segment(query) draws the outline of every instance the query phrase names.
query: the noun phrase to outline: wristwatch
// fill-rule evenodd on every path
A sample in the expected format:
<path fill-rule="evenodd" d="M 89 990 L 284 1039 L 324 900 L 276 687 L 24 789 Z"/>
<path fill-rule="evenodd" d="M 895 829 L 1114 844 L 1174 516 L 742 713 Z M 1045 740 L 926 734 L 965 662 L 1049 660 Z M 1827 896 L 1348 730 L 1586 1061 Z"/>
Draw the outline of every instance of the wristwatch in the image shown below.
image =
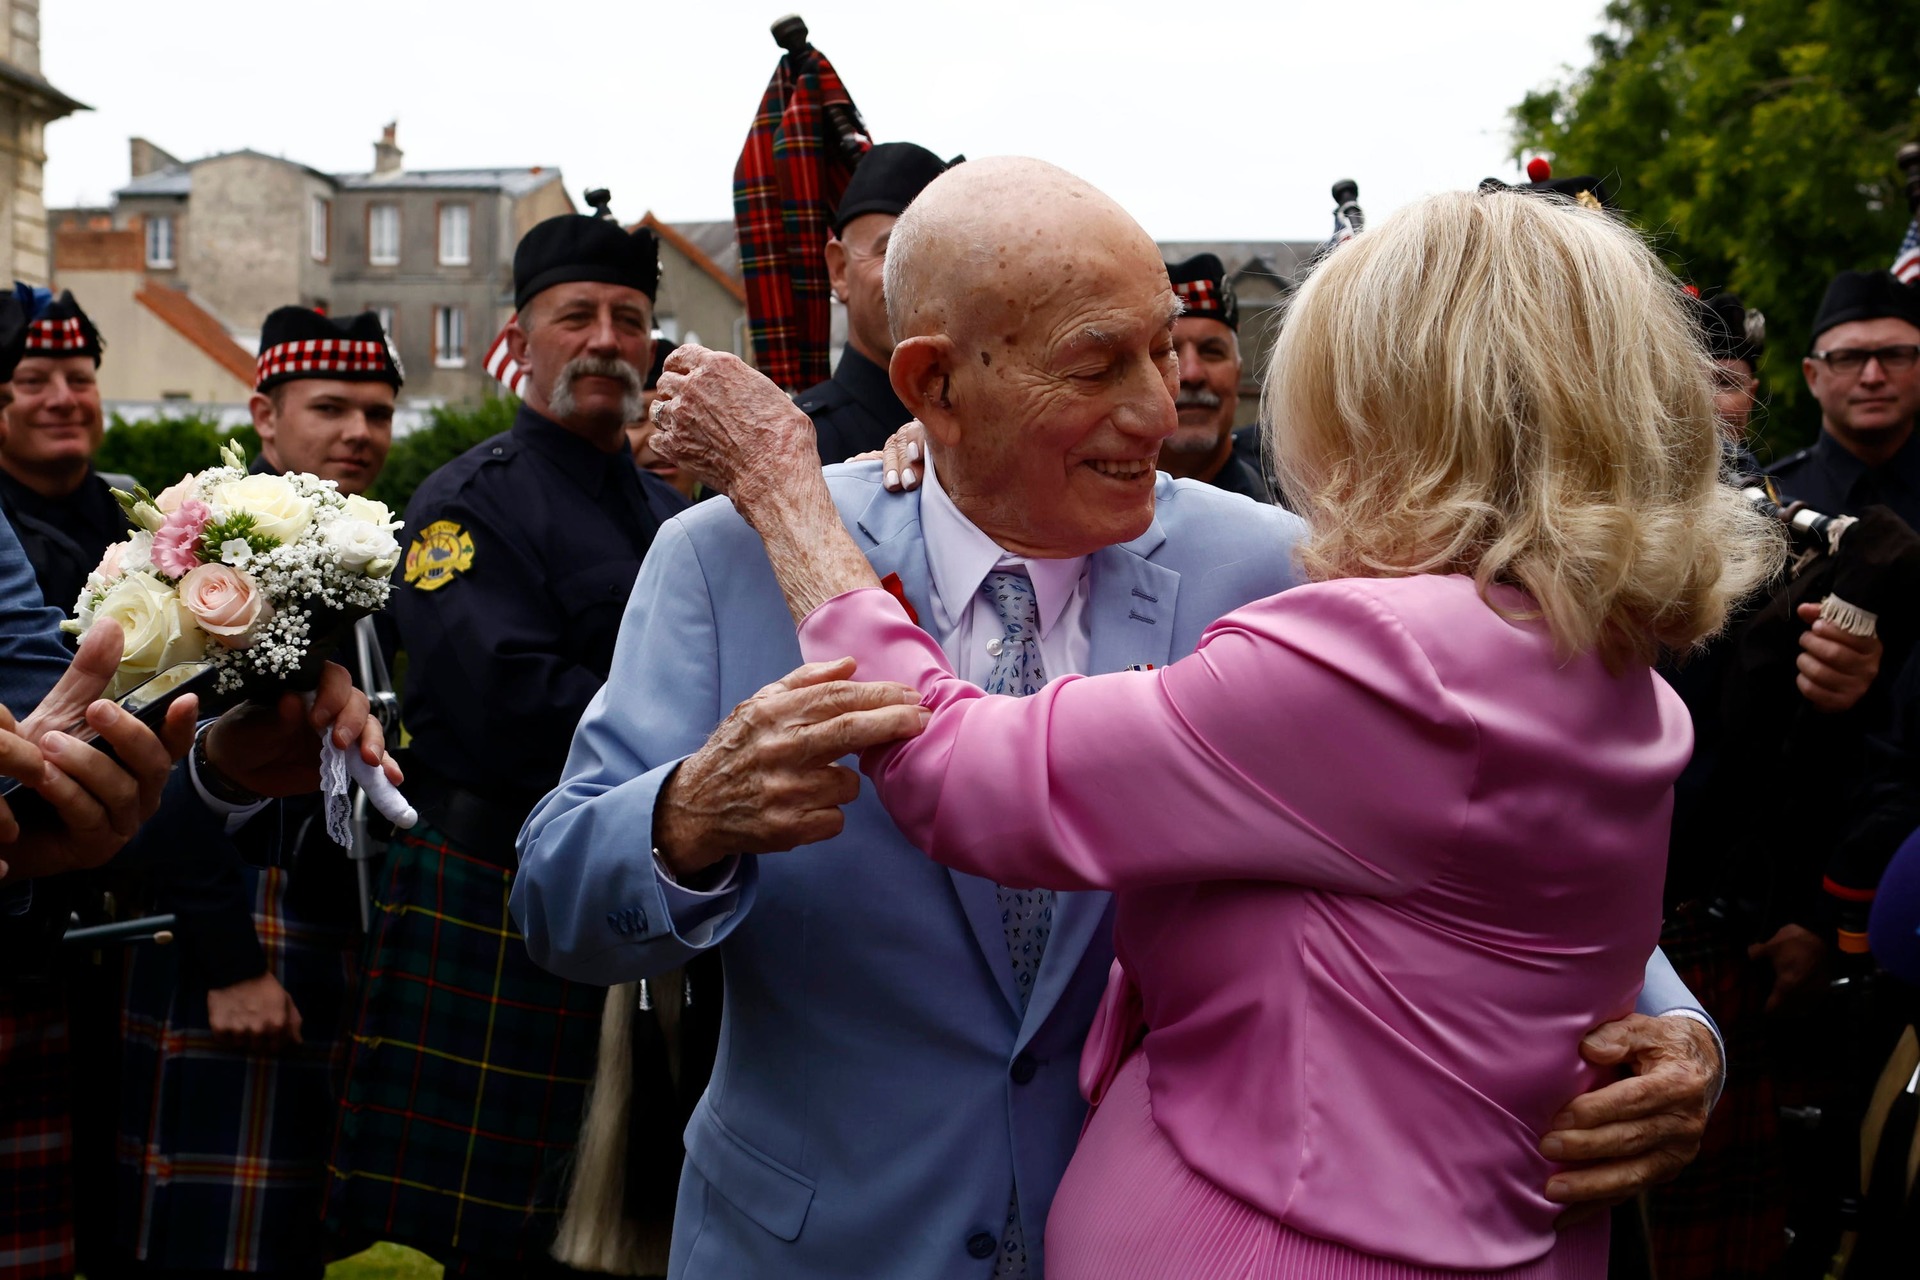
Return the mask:
<path fill-rule="evenodd" d="M 258 804 L 267 798 L 235 782 L 222 773 L 211 761 L 207 751 L 207 741 L 214 724 L 210 722 L 197 732 L 192 751 L 190 766 L 199 785 L 212 797 L 226 804 L 240 806 Z"/>

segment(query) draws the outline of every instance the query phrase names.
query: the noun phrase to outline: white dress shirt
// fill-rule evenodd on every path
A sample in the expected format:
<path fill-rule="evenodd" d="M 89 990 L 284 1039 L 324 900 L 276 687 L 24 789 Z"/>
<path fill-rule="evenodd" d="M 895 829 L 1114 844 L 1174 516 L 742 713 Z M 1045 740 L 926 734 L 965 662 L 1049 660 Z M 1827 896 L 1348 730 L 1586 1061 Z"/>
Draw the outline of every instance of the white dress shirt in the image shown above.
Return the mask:
<path fill-rule="evenodd" d="M 990 599 L 980 591 L 987 575 L 996 570 L 1024 567 L 1035 587 L 1042 662 L 1047 679 L 1086 672 L 1091 649 L 1086 555 L 1062 559 L 1023 558 L 1007 553 L 967 518 L 944 492 L 929 456 L 921 496 L 920 517 L 930 571 L 929 632 L 936 637 L 958 677 L 983 686 L 996 660 L 985 645 L 1004 636 L 1004 627 Z"/>

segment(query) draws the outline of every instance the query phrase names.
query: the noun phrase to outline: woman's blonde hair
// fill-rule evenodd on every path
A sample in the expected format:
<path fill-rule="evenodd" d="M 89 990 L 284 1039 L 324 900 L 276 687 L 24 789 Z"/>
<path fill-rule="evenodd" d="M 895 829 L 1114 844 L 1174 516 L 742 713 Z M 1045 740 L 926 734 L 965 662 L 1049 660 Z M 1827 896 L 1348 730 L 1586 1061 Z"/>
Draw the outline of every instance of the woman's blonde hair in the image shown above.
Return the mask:
<path fill-rule="evenodd" d="M 1775 572 L 1784 548 L 1781 532 L 1720 480 L 1721 447 L 1710 395 L 1710 367 L 1677 282 L 1638 236 L 1602 212 L 1517 192 L 1433 196 L 1403 209 L 1332 254 L 1293 298 L 1266 375 L 1267 445 L 1290 501 L 1311 526 L 1300 555 L 1313 577 L 1467 573 L 1486 595 L 1495 582 L 1527 591 L 1563 654 L 1598 650 L 1611 668 L 1689 647 L 1718 631 L 1732 605 Z"/>

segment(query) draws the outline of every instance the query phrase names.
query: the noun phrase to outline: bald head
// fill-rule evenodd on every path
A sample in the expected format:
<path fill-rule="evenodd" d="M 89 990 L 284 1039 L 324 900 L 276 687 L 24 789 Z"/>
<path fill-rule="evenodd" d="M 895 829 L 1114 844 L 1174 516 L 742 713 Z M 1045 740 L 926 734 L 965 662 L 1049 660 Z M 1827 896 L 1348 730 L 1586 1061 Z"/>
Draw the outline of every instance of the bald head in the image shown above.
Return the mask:
<path fill-rule="evenodd" d="M 888 372 L 897 395 L 928 429 L 936 481 L 967 517 L 1004 549 L 1020 556 L 1075 557 L 1140 535 L 1152 520 L 1154 465 L 1160 442 L 1178 426 L 1172 398 L 1178 380 L 1171 330 L 1179 308 L 1157 247 L 1138 224 L 1105 194 L 1054 166 L 1030 158 L 972 160 L 940 175 L 909 207 L 894 227 L 885 262 L 886 306 L 895 347 Z"/>
<path fill-rule="evenodd" d="M 1112 267 L 1165 281 L 1157 245 L 1124 209 L 1092 185 L 1053 164 L 1027 157 L 991 157 L 959 164 L 933 181 L 898 219 L 887 250 L 884 293 L 894 341 L 923 334 L 946 333 L 957 335 L 984 321 L 1004 330 L 1007 315 L 1037 310 L 1091 267 Z"/>

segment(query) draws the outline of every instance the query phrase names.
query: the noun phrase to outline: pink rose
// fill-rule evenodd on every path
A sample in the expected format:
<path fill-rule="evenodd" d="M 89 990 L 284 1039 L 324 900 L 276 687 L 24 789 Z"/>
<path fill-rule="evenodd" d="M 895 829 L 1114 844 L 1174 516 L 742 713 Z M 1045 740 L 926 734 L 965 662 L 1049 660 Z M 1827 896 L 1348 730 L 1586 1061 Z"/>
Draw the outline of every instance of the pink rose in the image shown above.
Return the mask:
<path fill-rule="evenodd" d="M 168 515 L 159 530 L 155 532 L 151 558 L 156 568 L 170 577 L 180 577 L 189 573 L 200 564 L 199 547 L 203 532 L 212 517 L 212 510 L 205 502 L 190 498 L 183 500 L 174 512 Z"/>
<path fill-rule="evenodd" d="M 245 574 L 219 563 L 197 565 L 179 583 L 178 592 L 181 602 L 197 623 L 222 646 L 228 648 L 247 648 L 249 632 L 272 611 L 255 581 Z"/>
<path fill-rule="evenodd" d="M 199 489 L 198 476 L 188 475 L 179 482 L 163 490 L 154 500 L 155 507 L 164 514 L 171 515 L 187 501 L 198 498 Z"/>
<path fill-rule="evenodd" d="M 94 573 L 104 579 L 110 581 L 120 576 L 127 547 L 127 543 L 123 540 L 110 545 L 106 550 Z"/>

